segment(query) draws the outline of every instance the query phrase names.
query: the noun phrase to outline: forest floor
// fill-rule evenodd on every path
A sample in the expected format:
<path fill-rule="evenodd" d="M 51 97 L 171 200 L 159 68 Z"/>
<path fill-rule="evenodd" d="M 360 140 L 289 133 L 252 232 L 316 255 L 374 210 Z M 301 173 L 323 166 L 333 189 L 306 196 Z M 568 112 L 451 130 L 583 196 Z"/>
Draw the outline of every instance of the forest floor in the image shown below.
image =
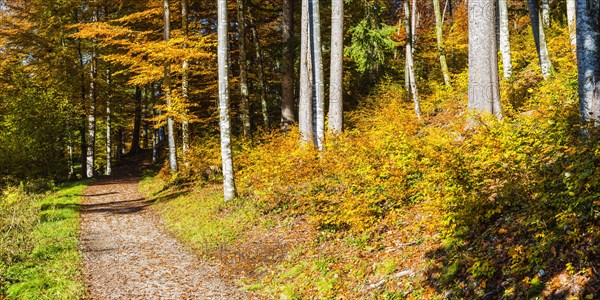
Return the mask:
<path fill-rule="evenodd" d="M 160 221 L 148 207 L 152 204 L 138 192 L 138 177 L 134 174 L 122 174 L 119 176 L 109 177 L 96 181 L 87 188 L 81 212 L 81 247 L 83 254 L 84 273 L 90 299 L 99 299 L 245 299 L 249 297 L 222 277 L 219 268 L 215 263 L 202 261 L 165 231 Z"/>

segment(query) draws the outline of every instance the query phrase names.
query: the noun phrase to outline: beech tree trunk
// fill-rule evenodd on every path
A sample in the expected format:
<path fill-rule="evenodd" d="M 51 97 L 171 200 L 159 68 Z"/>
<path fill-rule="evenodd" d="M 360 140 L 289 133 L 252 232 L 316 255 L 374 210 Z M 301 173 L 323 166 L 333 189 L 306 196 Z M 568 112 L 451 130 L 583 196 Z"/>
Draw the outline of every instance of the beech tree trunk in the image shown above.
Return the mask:
<path fill-rule="evenodd" d="M 412 96 L 415 111 L 416 115 L 419 120 L 421 119 L 420 103 L 419 102 L 417 85 L 416 84 L 416 77 L 414 71 L 414 65 L 413 54 L 414 50 L 412 42 L 415 40 L 412 36 L 413 31 L 410 25 L 415 23 L 410 21 L 414 18 L 414 14 L 412 17 L 408 1 L 404 1 L 404 7 L 407 27 L 406 50 L 406 66 L 405 71 L 406 79 L 404 79 L 408 81 L 408 86 L 410 87 L 409 92 Z M 412 12 L 416 12 L 413 8 Z"/>
<path fill-rule="evenodd" d="M 443 26 L 441 13 L 440 8 L 439 0 L 433 0 L 434 9 L 436 24 L 437 48 L 440 60 L 441 69 L 445 85 L 450 85 L 450 76 L 446 60 L 444 47 L 443 36 Z"/>
<path fill-rule="evenodd" d="M 542 24 L 544 28 L 546 28 L 550 27 L 551 18 L 550 13 L 550 0 L 541 0 L 542 3 L 541 8 L 541 12 Z"/>
<path fill-rule="evenodd" d="M 299 129 L 301 136 L 301 141 L 305 143 L 314 142 L 313 119 L 313 79 L 312 60 L 310 50 L 311 40 L 310 42 L 309 15 L 309 0 L 302 0 L 301 25 L 300 74 L 299 125 Z"/>
<path fill-rule="evenodd" d="M 227 32 L 228 28 L 227 13 L 227 0 L 218 0 L 218 67 L 219 89 L 220 132 L 221 142 L 221 153 L 223 174 L 224 186 L 224 197 L 225 201 L 233 200 L 237 194 L 235 185 L 231 141 L 229 107 L 228 74 L 228 47 Z"/>
<path fill-rule="evenodd" d="M 135 101 L 134 124 L 132 135 L 132 140 L 131 147 L 129 153 L 135 155 L 140 153 L 140 135 L 141 131 L 142 113 L 142 91 L 140 87 L 135 87 L 135 95 L 134 97 Z"/>
<path fill-rule="evenodd" d="M 330 83 L 329 116 L 328 123 L 329 131 L 334 134 L 337 134 L 343 131 L 343 71 L 344 29 L 344 0 L 332 0 L 331 35 L 331 49 L 330 72 Z"/>
<path fill-rule="evenodd" d="M 529 10 L 533 34 L 536 46 L 537 53 L 539 58 L 542 75 L 547 78 L 550 74 L 552 67 L 546 42 L 543 25 L 540 21 L 540 16 L 539 5 L 538 0 L 528 0 Z"/>
<path fill-rule="evenodd" d="M 294 113 L 294 60 L 295 62 L 293 47 L 293 14 L 294 0 L 283 0 L 283 13 L 282 34 L 284 46 L 282 53 L 282 63 L 281 67 L 282 73 L 282 81 L 281 122 L 282 129 L 287 130 L 287 127 L 296 121 Z"/>
<path fill-rule="evenodd" d="M 97 94 L 96 88 L 97 62 L 94 51 L 93 50 L 92 57 L 90 63 L 90 72 L 91 76 L 90 85 L 89 95 L 90 105 L 88 109 L 87 124 L 87 133 L 86 168 L 86 177 L 90 178 L 94 177 L 95 159 L 96 130 L 96 116 Z"/>
<path fill-rule="evenodd" d="M 325 121 L 324 117 L 325 113 L 324 90 L 324 82 L 322 56 L 321 45 L 321 36 L 320 11 L 319 0 L 309 0 L 312 4 L 312 6 L 308 8 L 312 9 L 310 16 L 311 16 L 310 28 L 312 37 L 311 50 L 312 55 L 314 91 L 314 120 L 313 120 L 315 136 L 315 144 L 318 149 L 322 150 L 325 137 Z"/>
<path fill-rule="evenodd" d="M 184 161 L 186 166 L 188 165 L 187 156 L 189 149 L 190 140 L 189 127 L 189 123 L 187 119 L 182 120 L 182 152 Z M 187 105 L 189 98 L 189 81 L 188 76 L 189 63 L 186 57 L 182 63 L 182 97 L 185 104 Z M 181 0 L 182 26 L 183 35 L 185 40 L 182 45 L 183 49 L 187 49 L 187 42 L 189 33 L 188 18 L 188 0 Z"/>
<path fill-rule="evenodd" d="M 112 93 L 111 86 L 112 84 L 111 71 L 107 69 L 107 85 L 108 87 L 106 95 L 106 164 L 105 175 L 110 176 L 112 173 L 112 143 L 111 136 L 112 126 L 111 113 L 112 115 L 111 108 L 111 91 Z"/>
<path fill-rule="evenodd" d="M 502 54 L 503 66 L 503 76 L 507 79 L 511 77 L 512 73 L 512 66 L 510 44 L 510 39 L 508 16 L 508 9 L 507 0 L 499 0 L 498 4 L 499 6 L 499 34 L 500 50 Z"/>
<path fill-rule="evenodd" d="M 80 149 L 81 155 L 80 159 L 81 167 L 80 174 L 82 178 L 87 178 L 87 142 L 86 138 L 87 134 L 87 102 L 86 79 L 86 73 L 83 54 L 80 41 L 79 43 L 77 48 L 79 57 L 80 68 L 81 74 L 80 78 L 81 82 L 81 103 L 83 111 L 81 118 L 81 122 L 79 127 L 80 139 Z"/>
<path fill-rule="evenodd" d="M 260 99 L 261 107 L 261 112 L 263 120 L 264 129 L 268 130 L 270 126 L 268 109 L 267 94 L 267 83 L 265 78 L 264 67 L 264 63 L 263 54 L 257 29 L 253 19 L 250 17 L 249 21 L 251 29 L 253 42 L 255 53 L 258 82 L 258 87 Z"/>
<path fill-rule="evenodd" d="M 577 57 L 578 63 L 580 112 L 581 116 L 584 121 L 593 121 L 598 122 L 600 119 L 600 26 L 599 22 L 600 18 L 600 0 L 576 0 Z"/>
<path fill-rule="evenodd" d="M 246 42 L 246 30 L 244 6 L 244 0 L 236 0 L 237 6 L 237 20 L 239 52 L 239 62 L 240 72 L 239 81 L 241 97 L 240 108 L 240 115 L 242 123 L 244 137 L 249 138 L 251 137 L 251 129 L 250 110 L 248 86 L 248 79 L 247 75 L 248 69 Z"/>
<path fill-rule="evenodd" d="M 169 162 L 171 173 L 175 173 L 178 169 L 177 162 L 176 149 L 174 131 L 174 122 L 173 117 L 169 116 L 167 118 L 167 134 L 169 153 Z M 166 101 L 167 109 L 170 113 L 171 110 L 172 100 L 170 95 L 171 89 L 170 67 L 170 63 L 166 60 L 164 70 L 164 90 Z M 170 15 L 169 0 L 163 0 L 164 18 L 164 39 L 167 44 L 169 42 L 170 34 Z"/>
<path fill-rule="evenodd" d="M 570 37 L 571 44 L 573 52 L 574 51 L 576 51 L 577 47 L 577 43 L 576 22 L 576 7 L 575 0 L 566 0 L 567 20 Z"/>
<path fill-rule="evenodd" d="M 469 55 L 468 53 L 469 68 L 468 107 L 476 111 L 489 113 L 501 118 L 501 111 L 499 87 L 498 74 L 498 69 L 495 20 L 496 20 L 496 5 L 495 0 L 481 0 L 475 1 L 468 1 Z"/>

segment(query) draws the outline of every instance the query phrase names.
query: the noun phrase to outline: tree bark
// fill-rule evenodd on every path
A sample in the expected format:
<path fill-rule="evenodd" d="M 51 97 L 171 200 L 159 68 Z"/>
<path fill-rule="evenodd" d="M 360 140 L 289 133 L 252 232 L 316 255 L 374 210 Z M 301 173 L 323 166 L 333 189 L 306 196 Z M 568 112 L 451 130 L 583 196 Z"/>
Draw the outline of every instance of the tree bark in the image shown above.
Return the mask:
<path fill-rule="evenodd" d="M 414 32 L 411 27 L 412 22 L 411 21 L 414 16 L 411 16 L 411 12 L 408 1 L 404 1 L 404 7 L 407 27 L 406 50 L 406 62 L 405 75 L 408 77 L 404 80 L 408 80 L 409 92 L 412 96 L 415 111 L 416 115 L 419 120 L 421 119 L 420 103 L 419 102 L 418 91 L 416 83 L 416 77 L 414 71 L 414 66 L 413 53 L 414 51 L 412 43 L 414 39 L 412 36 L 412 32 Z M 415 12 L 414 8 L 412 11 Z"/>
<path fill-rule="evenodd" d="M 571 44 L 573 52 L 574 51 L 576 51 L 577 47 L 577 43 L 576 22 L 576 7 L 575 0 L 566 0 L 567 20 L 570 37 Z"/>
<path fill-rule="evenodd" d="M 244 4 L 244 0 L 236 0 L 237 6 L 237 20 L 239 52 L 239 60 L 240 74 L 239 81 L 241 97 L 240 108 L 240 115 L 242 123 L 244 137 L 249 138 L 251 137 L 251 129 L 250 110 L 248 86 L 248 79 L 247 75 L 248 69 L 246 42 L 246 30 Z"/>
<path fill-rule="evenodd" d="M 287 130 L 288 127 L 296 121 L 294 113 L 294 63 L 293 38 L 293 14 L 294 0 L 283 0 L 283 12 L 282 35 L 284 44 L 282 54 L 282 83 L 281 122 L 281 126 L 283 130 Z"/>
<path fill-rule="evenodd" d="M 87 134 L 86 141 L 87 139 L 86 160 L 86 177 L 90 178 L 94 177 L 95 159 L 96 130 L 96 116 L 97 94 L 96 88 L 97 62 L 95 55 L 95 49 L 92 53 L 92 57 L 90 63 L 90 72 L 91 76 L 90 85 L 89 96 L 90 104 L 88 109 L 87 124 Z"/>
<path fill-rule="evenodd" d="M 441 69 L 445 85 L 450 85 L 450 76 L 446 60 L 444 47 L 443 36 L 443 26 L 441 13 L 440 8 L 439 0 L 433 0 L 434 9 L 436 24 L 437 48 L 440 60 Z"/>
<path fill-rule="evenodd" d="M 171 173 L 175 173 L 178 169 L 177 162 L 176 149 L 174 131 L 174 121 L 172 116 L 167 116 L 167 134 L 169 153 L 169 162 Z M 171 86 L 170 69 L 170 62 L 167 60 L 164 67 L 164 90 L 168 112 L 170 113 L 172 108 L 172 101 L 170 93 Z M 170 34 L 170 15 L 169 0 L 163 0 L 164 18 L 164 39 L 167 44 L 169 42 Z"/>
<path fill-rule="evenodd" d="M 577 40 L 577 52 L 579 83 L 579 92 L 580 110 L 581 116 L 584 121 L 593 121 L 598 122 L 600 119 L 600 25 L 598 21 L 600 18 L 600 0 L 576 0 Z"/>
<path fill-rule="evenodd" d="M 189 150 L 190 144 L 189 123 L 186 115 L 182 123 L 182 152 L 184 161 L 186 166 L 188 165 L 187 156 Z M 189 81 L 188 76 L 189 62 L 185 57 L 182 63 L 182 95 L 183 101 L 187 106 L 189 99 Z M 181 0 L 182 28 L 184 39 L 183 46 L 182 44 L 183 49 L 187 49 L 187 45 L 189 32 L 188 19 L 188 0 Z"/>
<path fill-rule="evenodd" d="M 507 79 L 511 77 L 512 73 L 512 66 L 510 44 L 510 38 L 508 16 L 508 7 L 507 0 L 499 0 L 498 4 L 499 6 L 499 34 L 500 50 L 502 54 L 503 66 L 503 76 Z"/>
<path fill-rule="evenodd" d="M 263 120 L 263 123 L 265 130 L 268 130 L 270 126 L 268 109 L 267 94 L 267 83 L 265 78 L 263 54 L 257 29 L 253 19 L 251 18 L 249 19 L 252 35 L 253 43 L 255 51 L 258 82 L 258 87 L 260 98 L 261 108 L 261 112 Z"/>
<path fill-rule="evenodd" d="M 106 164 L 105 175 L 110 176 L 112 173 L 112 141 L 111 137 L 112 131 L 112 123 L 111 116 L 112 118 L 111 105 L 111 89 L 112 81 L 110 68 L 107 72 L 107 87 L 108 85 L 106 96 Z"/>
<path fill-rule="evenodd" d="M 318 149 L 322 150 L 325 137 L 324 106 L 324 82 L 321 43 L 321 36 L 320 11 L 319 0 L 308 0 L 313 3 L 308 9 L 312 9 L 310 14 L 311 18 L 310 26 L 312 38 L 311 48 L 313 69 L 314 96 L 314 120 L 313 120 L 315 136 L 315 144 Z"/>
<path fill-rule="evenodd" d="M 330 71 L 330 82 L 329 117 L 328 121 L 329 131 L 334 134 L 340 134 L 343 130 L 343 77 L 344 23 L 344 0 L 332 0 L 331 35 L 331 48 Z"/>
<path fill-rule="evenodd" d="M 227 0 L 218 0 L 218 66 L 219 88 L 220 131 L 221 143 L 221 151 L 224 187 L 224 197 L 225 201 L 233 200 L 237 194 L 235 185 L 232 152 L 231 145 L 229 107 L 228 74 L 227 27 L 228 27 L 227 14 Z"/>
<path fill-rule="evenodd" d="M 542 0 L 541 11 L 542 24 L 544 28 L 546 28 L 550 27 L 551 18 L 550 13 L 550 0 Z"/>
<path fill-rule="evenodd" d="M 86 138 L 87 134 L 87 102 L 86 79 L 86 73 L 83 54 L 80 41 L 79 43 L 77 48 L 79 57 L 80 68 L 81 74 L 81 101 L 82 109 L 81 122 L 79 127 L 80 139 L 80 148 L 81 156 L 80 160 L 81 166 L 80 174 L 82 178 L 87 178 L 87 159 L 86 155 L 87 151 L 87 142 Z"/>
<path fill-rule="evenodd" d="M 496 7 L 495 0 L 473 0 L 468 2 L 469 54 L 468 53 L 469 69 L 468 108 L 476 111 L 489 113 L 501 118 L 501 109 L 498 76 L 497 49 L 495 33 Z"/>
<path fill-rule="evenodd" d="M 309 0 L 302 0 L 301 23 L 301 43 L 300 74 L 300 88 L 299 111 L 299 128 L 302 143 L 309 143 L 314 141 L 313 120 L 313 108 L 312 69 L 312 60 L 310 51 L 310 43 L 309 7 Z"/>
<path fill-rule="evenodd" d="M 135 102 L 134 121 L 134 125 L 132 135 L 132 140 L 131 147 L 129 153 L 135 155 L 140 154 L 140 135 L 141 131 L 142 113 L 142 91 L 140 87 L 135 87 Z"/>
<path fill-rule="evenodd" d="M 529 10 L 533 34 L 536 46 L 537 53 L 539 58 L 542 75 L 547 78 L 550 74 L 552 67 L 547 47 L 544 31 L 543 25 L 540 21 L 540 16 L 539 5 L 538 0 L 528 0 Z"/>

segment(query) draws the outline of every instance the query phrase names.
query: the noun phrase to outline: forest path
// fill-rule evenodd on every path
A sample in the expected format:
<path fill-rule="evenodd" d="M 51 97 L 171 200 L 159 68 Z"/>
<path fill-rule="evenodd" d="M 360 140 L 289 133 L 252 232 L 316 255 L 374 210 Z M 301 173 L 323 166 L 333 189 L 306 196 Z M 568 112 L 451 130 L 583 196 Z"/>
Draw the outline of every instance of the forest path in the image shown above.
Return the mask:
<path fill-rule="evenodd" d="M 138 191 L 139 178 L 130 176 L 99 179 L 87 188 L 81 212 L 81 240 L 80 244 L 83 255 L 84 273 L 90 298 L 95 299 L 244 299 L 248 298 L 245 294 L 226 282 L 220 277 L 218 267 L 201 261 L 181 245 L 178 241 L 163 231 L 157 217 L 147 207 L 151 204 Z"/>

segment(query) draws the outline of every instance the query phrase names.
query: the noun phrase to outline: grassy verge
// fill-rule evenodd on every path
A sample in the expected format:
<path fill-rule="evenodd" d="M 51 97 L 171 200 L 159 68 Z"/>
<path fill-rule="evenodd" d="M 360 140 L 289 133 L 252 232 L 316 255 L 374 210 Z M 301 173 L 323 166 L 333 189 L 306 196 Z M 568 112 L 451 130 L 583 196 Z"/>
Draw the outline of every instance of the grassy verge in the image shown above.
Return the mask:
<path fill-rule="evenodd" d="M 86 185 L 85 181 L 60 187 L 56 192 L 44 195 L 34 195 L 26 193 L 21 189 L 15 188 L 6 190 L 0 199 L 0 232 L 1 236 L 0 245 L 2 254 L 0 254 L 0 295 L 4 294 L 8 299 L 76 299 L 83 298 L 85 294 L 85 287 L 81 275 L 81 256 L 78 250 L 79 216 L 79 206 Z"/>

